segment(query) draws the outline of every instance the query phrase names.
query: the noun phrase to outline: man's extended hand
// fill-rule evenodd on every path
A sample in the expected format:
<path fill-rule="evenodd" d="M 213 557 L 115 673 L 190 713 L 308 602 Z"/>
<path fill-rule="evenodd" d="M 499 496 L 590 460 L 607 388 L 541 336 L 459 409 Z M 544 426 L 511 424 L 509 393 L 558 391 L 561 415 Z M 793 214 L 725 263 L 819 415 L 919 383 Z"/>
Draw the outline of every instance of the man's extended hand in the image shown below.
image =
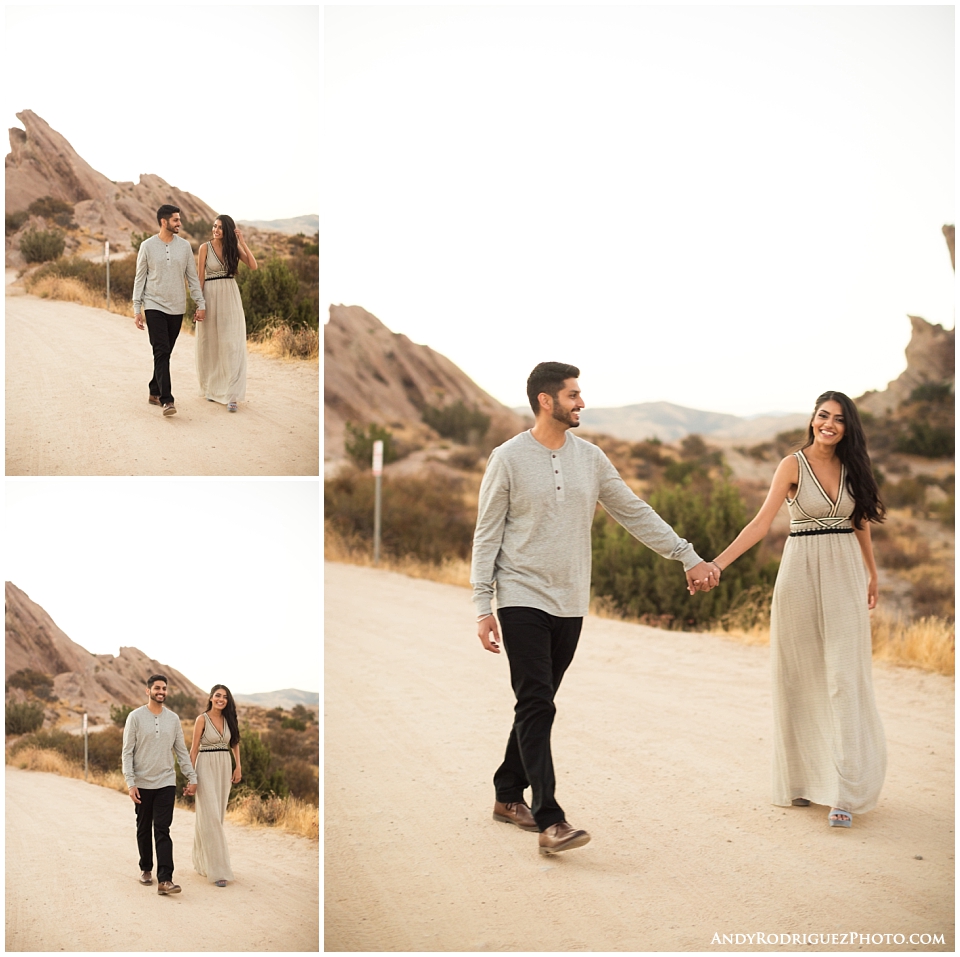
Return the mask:
<path fill-rule="evenodd" d="M 135 324 L 138 329 L 143 330 L 144 328 L 144 322 L 142 314 L 139 313 L 135 315 Z"/>
<path fill-rule="evenodd" d="M 709 591 L 720 583 L 720 570 L 714 563 L 702 562 L 686 572 L 687 585 L 689 594 L 693 595 L 698 591 Z"/>
<path fill-rule="evenodd" d="M 197 783 L 185 785 L 184 790 L 184 796 L 191 796 L 195 795 L 197 788 Z"/>
<path fill-rule="evenodd" d="M 205 317 L 205 309 L 197 309 L 194 318 L 195 322 L 200 322 L 204 321 Z"/>
<path fill-rule="evenodd" d="M 128 792 L 131 799 L 135 804 L 140 804 L 141 802 L 139 791 L 138 787 L 135 786 L 128 788 Z"/>
<path fill-rule="evenodd" d="M 497 619 L 495 615 L 492 614 L 478 621 L 478 635 L 485 649 L 491 652 L 499 654 L 500 650 L 499 644 L 500 640 Z"/>

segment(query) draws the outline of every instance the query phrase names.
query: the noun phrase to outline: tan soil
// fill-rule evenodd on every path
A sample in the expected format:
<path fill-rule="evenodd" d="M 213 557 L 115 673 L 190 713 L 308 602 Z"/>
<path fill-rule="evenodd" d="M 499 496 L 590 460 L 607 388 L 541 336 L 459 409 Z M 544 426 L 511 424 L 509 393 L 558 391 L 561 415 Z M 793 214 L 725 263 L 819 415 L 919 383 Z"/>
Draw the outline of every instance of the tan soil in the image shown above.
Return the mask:
<path fill-rule="evenodd" d="M 743 646 L 711 635 L 671 632 L 587 617 L 578 653 L 559 692 L 553 738 L 559 798 L 572 824 L 592 832 L 591 844 L 548 859 L 537 855 L 537 836 L 492 820 L 492 775 L 502 756 L 514 706 L 505 655 L 495 656 L 481 649 L 467 590 L 378 570 L 327 563 L 325 595 L 325 947 L 330 950 L 496 951 L 797 950 L 952 950 L 954 942 L 954 681 L 941 675 L 875 665 L 877 701 L 888 739 L 889 767 L 879 807 L 845 829 L 827 828 L 825 807 L 781 808 L 769 804 L 771 710 L 768 648 Z M 943 934 L 943 945 L 765 946 L 713 944 L 714 934 L 759 933 Z"/>
<path fill-rule="evenodd" d="M 6 765 L 6 951 L 68 951 L 147 952 L 316 951 L 319 942 L 318 845 L 289 834 L 225 824 L 235 880 L 221 890 L 193 871 L 191 861 L 194 821 L 192 812 L 175 809 L 171 831 L 174 846 L 175 880 L 182 888 L 181 894 L 159 897 L 156 884 L 140 886 L 133 802 L 123 793 L 51 774 L 21 770 Z"/>
<path fill-rule="evenodd" d="M 278 360 L 251 352 L 248 356 L 247 399 L 235 414 L 198 396 L 193 337 L 181 332 L 172 355 L 171 374 L 178 415 L 163 417 L 159 407 L 147 404 L 148 382 L 152 374 L 152 355 L 146 330 L 138 331 L 132 319 L 77 304 L 16 294 L 17 286 L 6 286 L 6 475 L 317 475 L 319 467 L 319 380 L 317 363 Z"/>

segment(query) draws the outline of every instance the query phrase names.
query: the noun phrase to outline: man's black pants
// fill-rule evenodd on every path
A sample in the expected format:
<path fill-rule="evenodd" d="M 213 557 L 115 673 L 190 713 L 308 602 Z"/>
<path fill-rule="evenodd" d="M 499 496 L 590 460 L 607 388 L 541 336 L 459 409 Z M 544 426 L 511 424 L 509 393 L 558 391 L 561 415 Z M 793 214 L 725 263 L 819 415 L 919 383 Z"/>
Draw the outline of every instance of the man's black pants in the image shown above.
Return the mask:
<path fill-rule="evenodd" d="M 140 857 L 139 864 L 141 871 L 152 871 L 154 859 L 153 851 L 154 835 L 156 844 L 157 870 L 157 882 L 171 881 L 173 874 L 173 844 L 169 833 L 174 809 L 176 788 L 173 785 L 156 789 L 139 788 L 141 804 L 135 805 L 137 822 L 137 839 Z"/>
<path fill-rule="evenodd" d="M 144 314 L 154 358 L 154 375 L 149 384 L 149 394 L 159 397 L 161 404 L 174 404 L 170 375 L 170 358 L 182 325 L 183 315 L 170 315 L 158 310 L 146 309 Z"/>
<path fill-rule="evenodd" d="M 516 698 L 515 718 L 508 742 L 504 760 L 494 776 L 497 800 L 507 804 L 522 801 L 525 787 L 531 786 L 533 795 L 532 811 L 540 831 L 566 818 L 555 798 L 555 777 L 551 751 L 550 738 L 555 712 L 554 698 L 563 676 L 575 653 L 582 625 L 582 618 L 560 618 L 536 608 L 524 607 L 506 607 L 498 610 L 503 642 L 509 661 L 511 681 Z"/>

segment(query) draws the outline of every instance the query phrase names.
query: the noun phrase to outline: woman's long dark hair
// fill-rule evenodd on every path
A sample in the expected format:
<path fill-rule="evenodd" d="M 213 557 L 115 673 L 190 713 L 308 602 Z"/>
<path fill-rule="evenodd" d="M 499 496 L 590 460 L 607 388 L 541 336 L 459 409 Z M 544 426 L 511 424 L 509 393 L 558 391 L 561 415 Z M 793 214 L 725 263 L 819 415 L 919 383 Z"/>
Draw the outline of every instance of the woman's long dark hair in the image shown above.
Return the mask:
<path fill-rule="evenodd" d="M 852 400 L 845 394 L 835 391 L 827 391 L 818 397 L 808 426 L 806 442 L 801 448 L 805 449 L 814 444 L 814 430 L 813 425 L 817 412 L 824 403 L 833 400 L 841 406 L 844 422 L 844 435 L 836 447 L 836 454 L 845 468 L 848 488 L 855 502 L 852 520 L 857 529 L 863 528 L 864 521 L 880 523 L 884 520 L 886 510 L 879 497 L 878 487 L 866 445 L 866 438 L 858 411 Z"/>
<path fill-rule="evenodd" d="M 212 710 L 212 697 L 215 692 L 222 689 L 226 694 L 228 700 L 223 712 L 225 719 L 230 730 L 230 747 L 236 747 L 240 742 L 240 734 L 235 703 L 229 688 L 222 684 L 217 684 L 211 689 L 207 707 L 204 711 L 209 712 Z"/>
<path fill-rule="evenodd" d="M 237 271 L 240 259 L 236 233 L 236 224 L 230 215 L 220 215 L 216 217 L 221 223 L 222 235 L 223 263 L 227 269 L 229 276 L 235 276 Z"/>

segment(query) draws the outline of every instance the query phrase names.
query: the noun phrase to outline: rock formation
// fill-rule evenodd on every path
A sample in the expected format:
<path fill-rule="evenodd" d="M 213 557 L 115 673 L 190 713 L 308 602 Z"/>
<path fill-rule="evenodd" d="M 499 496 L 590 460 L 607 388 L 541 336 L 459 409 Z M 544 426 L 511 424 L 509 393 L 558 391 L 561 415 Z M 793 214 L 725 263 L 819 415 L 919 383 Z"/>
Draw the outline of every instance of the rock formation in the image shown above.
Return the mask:
<path fill-rule="evenodd" d="M 74 219 L 78 225 L 104 237 L 112 243 L 128 246 L 131 231 L 156 231 L 156 209 L 167 202 L 180 207 L 184 219 L 212 221 L 217 213 L 200 199 L 167 183 L 155 174 L 141 174 L 139 182 L 113 182 L 87 164 L 76 152 L 67 140 L 32 111 L 26 110 L 17 114 L 26 129 L 10 128 L 9 133 L 11 149 L 5 160 L 5 207 L 7 214 L 25 210 L 33 200 L 48 196 L 74 205 Z M 11 249 L 8 240 L 8 262 Z"/>
<path fill-rule="evenodd" d="M 6 611 L 5 677 L 25 668 L 52 676 L 56 696 L 75 708 L 82 708 L 98 723 L 108 722 L 110 705 L 140 705 L 145 703 L 145 679 L 152 673 L 163 673 L 169 678 L 169 692 L 183 692 L 206 701 L 206 694 L 178 671 L 153 659 L 134 647 L 122 647 L 118 656 L 91 653 L 70 639 L 43 609 L 12 583 L 7 581 L 5 589 Z"/>
<path fill-rule="evenodd" d="M 374 316 L 359 306 L 330 305 L 330 321 L 324 330 L 324 421 L 325 463 L 333 467 L 344 460 L 345 422 L 363 425 L 374 423 L 393 429 L 404 428 L 418 431 L 425 437 L 433 434 L 420 420 L 425 405 L 446 405 L 460 400 L 469 407 L 475 407 L 491 418 L 489 434 L 501 441 L 526 428 L 522 418 L 481 389 L 449 359 L 426 346 L 413 343 L 407 336 L 392 332 Z"/>

